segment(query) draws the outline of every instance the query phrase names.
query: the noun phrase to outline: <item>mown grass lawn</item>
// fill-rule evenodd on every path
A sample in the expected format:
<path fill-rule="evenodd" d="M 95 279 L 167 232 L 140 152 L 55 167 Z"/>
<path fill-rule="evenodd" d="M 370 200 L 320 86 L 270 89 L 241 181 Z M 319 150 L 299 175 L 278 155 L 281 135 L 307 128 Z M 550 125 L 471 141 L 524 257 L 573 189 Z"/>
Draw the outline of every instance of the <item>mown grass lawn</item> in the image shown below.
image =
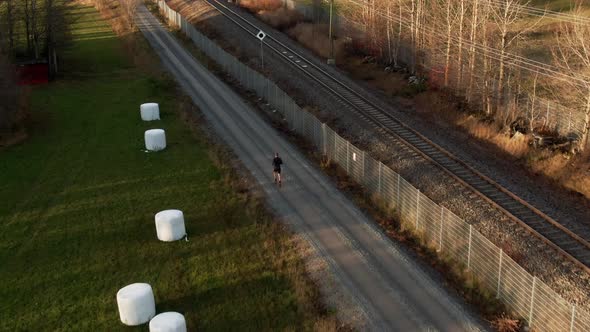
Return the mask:
<path fill-rule="evenodd" d="M 76 18 L 74 36 L 76 40 L 65 59 L 66 78 L 47 86 L 35 88 L 32 94 L 32 111 L 36 120 L 29 139 L 23 144 L 0 151 L 0 331 L 102 331 L 133 330 L 120 324 L 116 303 L 117 289 L 134 282 L 149 282 L 155 291 L 157 312 L 173 310 L 185 314 L 190 330 L 247 330 L 308 329 L 315 319 L 314 313 L 307 312 L 300 293 L 314 290 L 295 290 L 290 270 L 298 263 L 293 258 L 293 249 L 286 244 L 287 236 L 270 223 L 254 219 L 241 197 L 225 184 L 223 172 L 215 167 L 204 143 L 175 115 L 176 96 L 166 81 L 147 77 L 126 60 L 119 41 L 92 7 L 79 7 L 71 12 Z M 189 242 L 164 243 L 157 241 L 153 217 L 157 211 L 177 207 L 185 212 Z M 154 127 L 165 128 L 169 148 L 159 153 L 144 153 L 143 132 Z M 145 123 L 139 118 L 139 104 L 152 101 L 160 103 L 162 121 Z"/>

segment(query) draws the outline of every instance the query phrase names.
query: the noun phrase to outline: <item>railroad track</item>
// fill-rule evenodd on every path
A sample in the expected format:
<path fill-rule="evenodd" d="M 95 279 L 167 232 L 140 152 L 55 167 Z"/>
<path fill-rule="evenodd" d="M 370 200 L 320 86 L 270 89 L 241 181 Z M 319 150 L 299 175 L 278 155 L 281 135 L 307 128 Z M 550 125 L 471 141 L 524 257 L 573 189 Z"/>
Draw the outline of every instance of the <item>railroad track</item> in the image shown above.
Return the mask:
<path fill-rule="evenodd" d="M 376 105 L 339 80 L 328 73 L 317 65 L 267 33 L 266 37 L 263 42 L 264 46 L 314 80 L 339 99 L 363 119 L 373 124 L 381 132 L 403 143 L 413 151 L 438 167 L 458 182 L 501 211 L 510 218 L 522 226 L 529 232 L 563 255 L 567 259 L 590 274 L 590 243 L 541 211 L 522 199 L 446 150 L 411 128 L 382 108 Z M 255 36 L 261 29 L 243 17 L 237 12 L 218 0 L 207 0 L 210 5 L 238 26 L 252 35 L 254 41 L 258 41 Z"/>

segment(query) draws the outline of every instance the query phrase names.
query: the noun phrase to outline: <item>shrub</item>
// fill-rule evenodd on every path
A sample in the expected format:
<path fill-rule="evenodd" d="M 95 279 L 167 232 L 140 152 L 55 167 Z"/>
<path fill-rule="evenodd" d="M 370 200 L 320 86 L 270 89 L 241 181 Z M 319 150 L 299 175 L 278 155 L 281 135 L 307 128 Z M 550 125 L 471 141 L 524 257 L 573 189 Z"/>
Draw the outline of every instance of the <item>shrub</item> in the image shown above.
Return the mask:
<path fill-rule="evenodd" d="M 520 327 L 520 323 L 519 320 L 513 319 L 504 314 L 502 314 L 502 315 L 495 319 L 491 322 L 492 326 L 499 332 L 515 332 L 519 331 Z"/>

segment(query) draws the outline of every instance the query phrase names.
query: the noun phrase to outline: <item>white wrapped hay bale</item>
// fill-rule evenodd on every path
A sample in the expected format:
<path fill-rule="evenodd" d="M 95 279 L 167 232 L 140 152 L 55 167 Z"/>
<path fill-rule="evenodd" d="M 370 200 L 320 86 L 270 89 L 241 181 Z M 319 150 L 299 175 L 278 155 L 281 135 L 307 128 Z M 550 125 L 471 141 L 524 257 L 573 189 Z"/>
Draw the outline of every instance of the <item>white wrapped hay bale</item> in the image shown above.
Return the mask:
<path fill-rule="evenodd" d="M 156 103 L 145 103 L 140 105 L 140 110 L 141 118 L 143 121 L 147 121 L 160 120 L 159 107 L 160 106 Z"/>
<path fill-rule="evenodd" d="M 160 314 L 159 314 L 152 319 L 149 324 L 149 332 L 186 332 L 187 330 L 185 318 L 182 314 L 175 312 L 165 312 Z"/>
<path fill-rule="evenodd" d="M 166 145 L 165 131 L 161 129 L 152 129 L 145 131 L 144 137 L 146 149 L 150 151 L 159 151 L 165 149 Z"/>
<path fill-rule="evenodd" d="M 134 326 L 146 323 L 155 315 L 155 302 L 153 292 L 151 286 L 145 283 L 135 283 L 124 287 L 117 292 L 117 301 L 121 322 L 126 325 L 130 326 Z"/>
<path fill-rule="evenodd" d="M 156 226 L 157 236 L 159 240 L 169 242 L 178 240 L 184 237 L 186 234 L 183 212 L 179 210 L 173 210 L 166 210 L 159 212 L 155 215 L 155 222 Z"/>

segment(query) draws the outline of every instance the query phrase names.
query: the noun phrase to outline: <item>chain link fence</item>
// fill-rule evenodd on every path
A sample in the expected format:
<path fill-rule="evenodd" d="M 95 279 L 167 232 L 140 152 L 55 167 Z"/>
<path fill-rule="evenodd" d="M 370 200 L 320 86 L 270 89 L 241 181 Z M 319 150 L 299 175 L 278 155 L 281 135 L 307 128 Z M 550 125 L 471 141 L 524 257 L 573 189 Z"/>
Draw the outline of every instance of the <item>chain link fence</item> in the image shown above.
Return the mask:
<path fill-rule="evenodd" d="M 531 275 L 475 229 L 450 211 L 435 203 L 395 172 L 346 140 L 311 114 L 300 107 L 274 83 L 256 71 L 248 67 L 203 35 L 163 1 L 158 1 L 159 7 L 171 25 L 179 27 L 195 44 L 203 52 L 217 63 L 246 89 L 254 91 L 280 113 L 289 128 L 308 140 L 322 153 L 341 167 L 355 181 L 363 186 L 369 194 L 379 198 L 387 208 L 395 212 L 403 228 L 414 231 L 423 244 L 437 249 L 440 255 L 450 258 L 467 269 L 485 290 L 497 297 L 517 316 L 527 321 L 528 325 L 538 331 L 590 331 L 590 316 L 566 301 L 541 281 Z"/>

